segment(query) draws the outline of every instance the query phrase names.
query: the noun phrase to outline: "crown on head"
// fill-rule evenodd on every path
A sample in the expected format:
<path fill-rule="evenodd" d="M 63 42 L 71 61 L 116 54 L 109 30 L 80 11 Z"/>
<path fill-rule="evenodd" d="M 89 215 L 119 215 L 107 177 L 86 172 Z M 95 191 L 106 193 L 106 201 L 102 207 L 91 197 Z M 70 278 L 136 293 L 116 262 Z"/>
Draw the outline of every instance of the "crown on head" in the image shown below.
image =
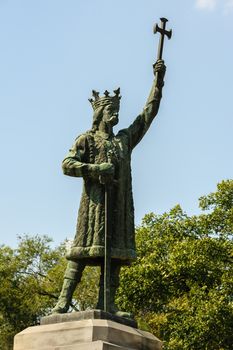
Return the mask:
<path fill-rule="evenodd" d="M 110 96 L 110 93 L 106 90 L 105 89 L 104 96 L 100 97 L 98 92 L 94 90 L 92 90 L 92 92 L 94 99 L 92 98 L 88 99 L 90 102 L 92 106 L 94 111 L 98 108 L 102 106 L 110 105 L 110 104 L 115 106 L 115 107 L 119 108 L 120 100 L 121 99 L 120 92 L 120 88 L 119 88 L 113 91 L 115 96 Z"/>

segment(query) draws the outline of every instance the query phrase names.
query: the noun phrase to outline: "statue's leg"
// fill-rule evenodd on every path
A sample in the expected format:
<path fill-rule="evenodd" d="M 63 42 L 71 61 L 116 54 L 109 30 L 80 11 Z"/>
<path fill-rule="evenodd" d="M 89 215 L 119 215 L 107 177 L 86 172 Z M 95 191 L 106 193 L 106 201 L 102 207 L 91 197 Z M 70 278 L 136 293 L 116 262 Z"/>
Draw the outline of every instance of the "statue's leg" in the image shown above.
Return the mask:
<path fill-rule="evenodd" d="M 65 272 L 63 284 L 61 292 L 57 303 L 55 307 L 53 308 L 52 313 L 65 313 L 68 311 L 72 298 L 75 289 L 78 283 L 80 282 L 85 265 L 83 262 L 77 262 L 69 261 Z"/>
<path fill-rule="evenodd" d="M 111 273 L 110 286 L 110 312 L 115 315 L 123 317 L 132 318 L 131 314 L 127 312 L 120 311 L 115 304 L 115 298 L 117 290 L 119 286 L 119 276 L 121 265 L 118 261 L 112 260 L 111 266 L 111 270 L 110 275 Z M 97 309 L 99 309 L 103 310 L 104 308 L 104 266 L 105 265 L 101 264 L 101 271 L 99 289 L 99 296 L 98 300 Z"/>
<path fill-rule="evenodd" d="M 117 290 L 119 286 L 119 277 L 121 265 L 116 261 L 113 260 L 111 264 L 111 273 L 110 292 L 110 312 L 118 316 L 123 317 L 129 318 L 133 318 L 133 315 L 130 313 L 122 311 L 121 312 L 115 304 L 115 298 Z"/>
<path fill-rule="evenodd" d="M 102 262 L 100 266 L 101 266 L 100 280 L 99 283 L 99 291 L 98 302 L 96 308 L 102 310 L 104 309 L 104 263 Z"/>

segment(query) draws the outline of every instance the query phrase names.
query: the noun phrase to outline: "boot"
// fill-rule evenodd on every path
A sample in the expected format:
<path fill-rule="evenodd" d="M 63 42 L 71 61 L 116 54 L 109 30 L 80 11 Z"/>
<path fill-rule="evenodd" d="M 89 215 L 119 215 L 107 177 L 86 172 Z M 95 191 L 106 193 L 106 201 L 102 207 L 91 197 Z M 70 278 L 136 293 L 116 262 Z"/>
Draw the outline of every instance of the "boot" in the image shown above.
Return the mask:
<path fill-rule="evenodd" d="M 133 315 L 127 312 L 120 311 L 115 304 L 115 297 L 117 289 L 119 286 L 119 276 L 121 265 L 116 263 L 115 261 L 112 261 L 111 267 L 111 271 L 110 292 L 110 308 L 109 312 L 117 316 L 128 318 L 133 318 Z M 101 265 L 101 271 L 99 289 L 99 296 L 97 305 L 97 309 L 99 309 L 103 310 L 104 308 L 104 267 L 105 266 Z"/>
<path fill-rule="evenodd" d="M 70 261 L 69 260 L 67 267 L 64 277 L 64 279 L 62 289 L 57 303 L 55 306 L 52 310 L 52 314 L 61 313 L 66 313 L 69 309 L 73 294 L 76 287 L 79 282 L 80 282 L 83 270 L 85 266 L 83 264 Z"/>
<path fill-rule="evenodd" d="M 52 310 L 52 314 L 59 313 L 65 313 L 68 311 L 72 298 L 73 293 L 77 285 L 77 281 L 74 279 L 72 279 L 64 278 L 62 289 L 57 303 L 55 307 Z"/>
<path fill-rule="evenodd" d="M 118 285 L 117 287 L 112 285 L 111 284 L 110 293 L 110 312 L 115 315 L 121 317 L 132 319 L 133 319 L 133 314 L 129 313 L 130 312 L 120 311 L 118 308 L 115 303 L 115 296 L 117 291 Z"/>

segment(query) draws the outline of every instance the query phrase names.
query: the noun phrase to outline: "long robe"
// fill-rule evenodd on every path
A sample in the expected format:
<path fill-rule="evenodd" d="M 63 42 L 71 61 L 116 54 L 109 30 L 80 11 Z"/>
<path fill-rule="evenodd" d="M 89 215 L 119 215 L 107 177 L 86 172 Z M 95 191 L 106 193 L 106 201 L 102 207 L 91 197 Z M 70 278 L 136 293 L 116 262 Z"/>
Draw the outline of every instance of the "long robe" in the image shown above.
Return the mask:
<path fill-rule="evenodd" d="M 78 177 L 83 177 L 84 182 L 82 195 L 78 215 L 76 233 L 73 244 L 67 258 L 76 261 L 81 259 L 85 259 L 87 263 L 95 263 L 104 256 L 105 209 L 104 200 L 105 187 L 100 181 L 99 176 L 88 170 L 88 164 L 99 164 L 109 162 L 115 166 L 114 181 L 112 181 L 111 201 L 109 210 L 111 211 L 111 258 L 120 260 L 122 264 L 127 264 L 136 259 L 134 219 L 134 209 L 132 189 L 131 166 L 131 154 L 133 149 L 143 137 L 150 125 L 158 110 L 161 97 L 161 90 L 156 87 L 154 82 L 148 101 L 142 112 L 129 127 L 118 132 L 118 134 L 105 137 L 99 132 L 90 131 L 85 133 L 78 137 L 63 162 L 63 170 L 66 175 Z"/>

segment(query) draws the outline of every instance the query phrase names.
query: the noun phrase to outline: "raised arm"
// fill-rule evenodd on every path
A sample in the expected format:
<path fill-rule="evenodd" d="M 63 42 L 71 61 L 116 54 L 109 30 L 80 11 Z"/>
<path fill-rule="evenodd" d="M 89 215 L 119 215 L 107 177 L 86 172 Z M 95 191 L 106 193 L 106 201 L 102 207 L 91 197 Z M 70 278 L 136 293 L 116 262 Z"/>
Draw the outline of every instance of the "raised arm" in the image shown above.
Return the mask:
<path fill-rule="evenodd" d="M 163 60 L 159 60 L 153 65 L 155 78 L 148 98 L 145 106 L 142 112 L 129 127 L 127 130 L 130 140 L 130 145 L 132 149 L 138 144 L 145 134 L 149 128 L 153 120 L 157 114 L 159 109 L 160 102 L 162 95 L 162 90 L 164 83 L 164 77 L 166 69 Z"/>

